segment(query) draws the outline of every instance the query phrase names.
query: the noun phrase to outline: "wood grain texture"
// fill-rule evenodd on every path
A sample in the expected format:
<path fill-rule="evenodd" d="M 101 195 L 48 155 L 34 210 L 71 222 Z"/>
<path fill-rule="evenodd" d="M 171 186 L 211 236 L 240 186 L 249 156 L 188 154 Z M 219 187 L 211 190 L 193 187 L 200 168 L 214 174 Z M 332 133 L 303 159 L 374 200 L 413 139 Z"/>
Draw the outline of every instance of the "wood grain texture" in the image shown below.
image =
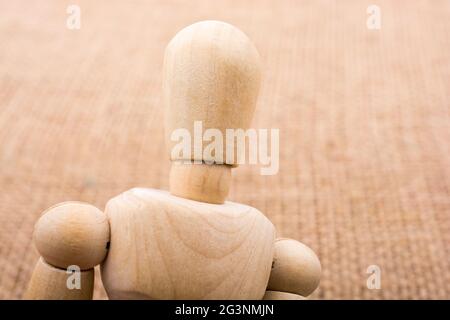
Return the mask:
<path fill-rule="evenodd" d="M 97 208 L 89 204 L 73 201 L 69 201 L 55 205 L 45 211 L 36 223 L 33 235 L 34 243 L 37 249 L 46 262 L 53 266 L 64 269 L 72 265 L 76 265 L 82 270 L 91 269 L 102 262 L 107 254 L 110 238 L 110 231 L 107 216 Z"/>
<path fill-rule="evenodd" d="M 250 205 L 267 215 L 276 227 L 278 236 L 298 239 L 317 253 L 322 265 L 322 280 L 312 299 L 390 299 L 450 298 L 450 128 L 449 124 L 450 42 L 450 3 L 446 0 L 420 1 L 376 0 L 382 12 L 381 30 L 371 31 L 366 28 L 367 8 L 374 0 L 328 1 L 269 0 L 247 1 L 97 1 L 77 0 L 82 12 L 81 30 L 68 30 L 65 25 L 67 1 L 14 0 L 0 2 L 0 231 L 0 298 L 21 298 L 39 256 L 32 244 L 33 227 L 43 210 L 56 203 L 74 199 L 91 203 L 103 210 L 109 198 L 136 186 L 168 190 L 169 166 L 163 130 L 162 59 L 166 45 L 177 31 L 194 22 L 207 19 L 227 21 L 244 31 L 252 40 L 260 54 L 263 76 L 252 128 L 280 128 L 280 172 L 273 176 L 260 176 L 257 166 L 241 166 L 234 170 L 229 200 Z M 368 265 L 379 265 L 382 272 L 381 290 L 369 290 L 366 285 Z M 100 281 L 96 281 L 94 298 L 106 298 Z"/>
<path fill-rule="evenodd" d="M 261 65 L 259 53 L 249 38 L 238 28 L 225 22 L 208 20 L 195 23 L 185 27 L 175 35 L 167 46 L 164 57 L 163 78 L 163 90 L 165 110 L 165 129 L 169 146 L 175 146 L 179 141 L 172 141 L 172 134 L 178 129 L 187 129 L 190 133 L 191 151 L 189 156 L 171 153 L 171 160 L 195 160 L 236 166 L 242 157 L 238 157 L 238 149 L 233 139 L 226 139 L 226 129 L 247 129 L 251 124 L 261 82 Z M 203 132 L 208 129 L 219 130 L 222 135 L 222 145 L 215 149 L 213 153 L 204 151 L 209 143 L 195 144 L 196 139 L 203 139 Z M 201 121 L 202 130 L 199 138 L 193 127 L 196 121 Z"/>
<path fill-rule="evenodd" d="M 223 203 L 228 195 L 231 182 L 231 166 L 227 165 L 188 164 L 184 164 L 176 162 L 172 162 L 170 171 L 169 190 L 173 195 L 198 201 L 219 204 Z"/>
<path fill-rule="evenodd" d="M 56 268 L 48 264 L 41 258 L 40 258 L 37 263 L 23 298 L 29 300 L 89 300 L 93 298 L 94 280 L 94 270 L 92 269 L 79 272 L 80 280 L 80 288 L 69 289 L 67 285 L 67 281 L 71 274 L 68 274 L 65 269 Z"/>
<path fill-rule="evenodd" d="M 263 298 L 263 300 L 308 300 L 305 297 L 291 293 L 276 291 L 267 290 Z"/>
<path fill-rule="evenodd" d="M 266 289 L 272 264 L 275 233 L 273 225 L 260 211 L 248 206 L 230 202 L 218 205 L 189 200 L 173 196 L 164 191 L 140 188 L 128 191 L 114 198 L 108 202 L 106 209 L 111 228 L 111 243 L 109 253 L 102 266 L 102 279 L 109 297 L 113 299 L 261 299 Z"/>
<path fill-rule="evenodd" d="M 267 289 L 273 291 L 287 292 L 305 297 L 310 296 L 319 285 L 321 274 L 321 266 L 317 256 L 310 248 L 298 241 L 291 239 L 281 238 L 275 240 L 274 253 L 274 258 L 269 281 Z"/>

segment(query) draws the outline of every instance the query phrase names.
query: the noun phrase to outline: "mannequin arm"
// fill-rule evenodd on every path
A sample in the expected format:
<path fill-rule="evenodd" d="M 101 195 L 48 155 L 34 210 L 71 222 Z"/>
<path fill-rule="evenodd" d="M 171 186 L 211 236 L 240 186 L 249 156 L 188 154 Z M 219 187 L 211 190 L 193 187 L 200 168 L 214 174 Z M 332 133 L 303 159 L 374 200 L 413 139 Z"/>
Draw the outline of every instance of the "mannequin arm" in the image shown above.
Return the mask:
<path fill-rule="evenodd" d="M 314 252 L 307 246 L 295 240 L 289 239 L 281 238 L 276 240 L 275 239 L 274 258 L 271 273 L 266 293 L 263 299 L 268 300 L 302 300 L 309 296 L 318 286 L 320 282 L 321 268 L 320 261 Z"/>
<path fill-rule="evenodd" d="M 66 202 L 48 209 L 36 223 L 34 233 L 34 242 L 41 256 L 34 270 L 27 290 L 24 296 L 25 299 L 47 300 L 81 300 L 92 299 L 94 284 L 94 267 L 103 261 L 107 254 L 110 237 L 109 223 L 105 214 L 94 206 L 79 202 Z"/>

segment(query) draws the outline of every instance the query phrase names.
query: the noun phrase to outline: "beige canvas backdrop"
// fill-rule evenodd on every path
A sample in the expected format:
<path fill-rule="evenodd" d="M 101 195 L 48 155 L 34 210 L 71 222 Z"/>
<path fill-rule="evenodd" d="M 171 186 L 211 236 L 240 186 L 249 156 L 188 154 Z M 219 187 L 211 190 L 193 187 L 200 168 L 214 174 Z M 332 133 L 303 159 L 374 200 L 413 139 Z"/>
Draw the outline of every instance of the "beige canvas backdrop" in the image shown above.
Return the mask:
<path fill-rule="evenodd" d="M 280 170 L 276 176 L 261 176 L 257 167 L 243 166 L 235 171 L 230 199 L 257 207 L 272 220 L 281 236 L 299 239 L 314 249 L 323 263 L 323 280 L 313 298 L 450 298 L 450 180 L 449 127 L 450 85 L 450 2 L 444 0 L 428 1 L 61 1 L 12 1 L 0 0 L 0 299 L 21 298 L 38 255 L 31 242 L 33 225 L 44 209 L 60 201 L 83 200 L 103 208 L 108 199 L 134 186 L 168 188 L 168 164 L 163 141 L 161 85 L 162 58 L 165 46 L 178 29 L 199 20 L 220 19 L 236 25 L 251 37 L 262 55 L 264 79 L 253 125 L 257 128 L 280 128 Z M 81 6 L 81 30 L 66 29 L 66 8 L 71 2 Z M 381 8 L 381 29 L 376 31 L 366 29 L 367 7 L 374 2 Z M 382 270 L 381 290 L 368 290 L 366 269 L 377 264 Z M 97 280 L 95 298 L 106 298 L 101 283 Z"/>

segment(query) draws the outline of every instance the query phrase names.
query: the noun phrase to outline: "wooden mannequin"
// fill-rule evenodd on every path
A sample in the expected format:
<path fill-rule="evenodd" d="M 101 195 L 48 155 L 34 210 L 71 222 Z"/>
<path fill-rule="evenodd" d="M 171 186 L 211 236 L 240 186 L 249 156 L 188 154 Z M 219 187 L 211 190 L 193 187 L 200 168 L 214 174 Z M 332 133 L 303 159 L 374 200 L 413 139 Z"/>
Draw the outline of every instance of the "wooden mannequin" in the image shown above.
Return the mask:
<path fill-rule="evenodd" d="M 111 245 L 108 258 L 102 266 L 102 278 L 108 295 L 112 298 L 188 299 L 262 299 L 269 277 L 273 253 L 275 230 L 270 221 L 256 209 L 245 205 L 224 201 L 227 195 L 231 178 L 231 168 L 236 163 L 216 164 L 221 153 L 225 154 L 225 147 L 213 157 L 204 158 L 203 150 L 196 153 L 192 144 L 191 158 L 173 157 L 170 178 L 170 193 L 147 189 L 133 189 L 109 201 L 106 208 L 111 228 Z M 169 44 L 165 52 L 163 86 L 166 114 L 166 128 L 169 145 L 172 149 L 170 137 L 175 130 L 185 128 L 194 137 L 194 121 L 202 121 L 203 129 L 214 128 L 220 130 L 225 137 L 225 129 L 248 128 L 254 110 L 260 82 L 260 69 L 258 53 L 247 37 L 240 31 L 229 24 L 213 21 L 206 21 L 191 25 L 178 33 Z M 196 159 L 200 164 L 189 163 Z"/>
<path fill-rule="evenodd" d="M 59 268 L 65 268 L 71 264 L 77 264 L 92 274 L 92 267 L 101 262 L 102 281 L 110 299 L 263 299 L 301 298 L 308 295 L 317 287 L 320 270 L 320 263 L 310 249 L 294 241 L 282 240 L 275 242 L 275 229 L 271 222 L 258 210 L 246 205 L 225 201 L 231 181 L 231 169 L 237 165 L 238 149 L 229 147 L 229 140 L 212 154 L 205 153 L 205 147 L 196 145 L 193 138 L 191 154 L 171 154 L 170 192 L 151 189 L 135 188 L 118 195 L 107 203 L 105 211 L 109 224 L 90 206 L 91 215 L 85 215 L 74 222 L 74 214 L 87 206 L 80 204 L 62 205 L 49 210 L 36 225 L 35 243 L 44 260 L 40 260 L 32 278 L 26 298 L 48 298 L 77 299 L 91 297 L 93 276 L 84 275 L 87 284 L 84 292 L 74 296 L 67 293 Z M 245 34 L 231 25 L 216 21 L 204 21 L 189 26 L 178 33 L 169 44 L 165 52 L 163 89 L 165 102 L 167 140 L 171 151 L 174 147 L 173 132 L 183 128 L 195 137 L 194 122 L 201 121 L 203 129 L 216 129 L 226 137 L 225 129 L 245 129 L 249 127 L 255 106 L 260 83 L 260 64 L 258 52 Z M 107 243 L 111 243 L 105 259 Z M 90 231 L 84 233 L 82 224 Z M 305 272 L 299 271 L 295 266 L 300 266 Z M 290 282 L 292 276 L 298 278 Z"/>

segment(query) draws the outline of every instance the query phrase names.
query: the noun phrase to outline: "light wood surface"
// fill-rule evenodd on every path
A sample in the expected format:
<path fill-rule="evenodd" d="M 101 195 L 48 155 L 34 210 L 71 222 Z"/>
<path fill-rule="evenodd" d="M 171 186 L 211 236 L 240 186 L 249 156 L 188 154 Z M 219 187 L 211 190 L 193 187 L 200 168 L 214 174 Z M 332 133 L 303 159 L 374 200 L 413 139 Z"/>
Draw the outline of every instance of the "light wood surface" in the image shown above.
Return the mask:
<path fill-rule="evenodd" d="M 263 298 L 263 300 L 306 300 L 308 299 L 304 297 L 296 294 L 286 292 L 274 291 L 273 291 L 267 290 Z"/>
<path fill-rule="evenodd" d="M 201 21 L 185 27 L 175 35 L 168 45 L 165 52 L 163 74 L 163 89 L 166 119 L 166 134 L 170 149 L 177 143 L 169 139 L 174 131 L 181 128 L 187 129 L 191 134 L 192 150 L 190 159 L 177 155 L 171 155 L 172 160 L 191 160 L 207 161 L 217 163 L 219 158 L 223 164 L 237 165 L 237 148 L 232 148 L 235 157 L 230 157 L 230 161 L 226 161 L 226 147 L 233 142 L 226 140 L 226 129 L 249 128 L 253 116 L 261 81 L 261 66 L 259 54 L 250 39 L 239 29 L 227 23 L 219 21 Z M 194 121 L 201 121 L 203 130 L 210 129 L 219 130 L 223 136 L 223 148 L 216 149 L 215 154 L 204 155 L 206 141 L 202 146 L 194 144 Z"/>
<path fill-rule="evenodd" d="M 165 52 L 163 74 L 163 87 L 165 107 L 165 127 L 171 160 L 185 163 L 192 160 L 199 161 L 199 165 L 192 169 L 182 166 L 172 167 L 170 174 L 170 189 L 173 194 L 186 198 L 214 203 L 223 203 L 228 193 L 230 181 L 230 172 L 225 172 L 224 181 L 216 181 L 223 176 L 218 170 L 205 167 L 200 163 L 237 165 L 239 155 L 245 154 L 232 137 L 227 139 L 227 129 L 247 129 L 250 125 L 255 107 L 261 80 L 261 70 L 259 54 L 254 46 L 244 33 L 232 25 L 219 21 L 202 21 L 188 26 L 177 33 L 169 43 Z M 190 134 L 187 145 L 190 149 L 187 154 L 174 153 L 174 147 L 183 140 L 173 140 L 174 131 L 186 128 Z M 203 137 L 207 129 L 217 131 L 222 136 L 207 139 Z M 195 129 L 196 123 L 200 123 L 200 130 Z M 208 149 L 210 144 L 212 149 Z"/>
<path fill-rule="evenodd" d="M 110 236 L 109 225 L 106 215 L 101 211 L 92 205 L 85 203 L 71 201 L 59 204 L 52 207 L 45 211 L 35 225 L 34 236 L 34 242 L 37 249 L 46 262 L 56 267 L 64 269 L 71 265 L 77 265 L 82 270 L 90 269 L 99 264 L 105 257 L 107 253 Z"/>
<path fill-rule="evenodd" d="M 232 177 L 231 172 L 231 166 L 227 165 L 188 164 L 172 162 L 170 173 L 170 191 L 173 195 L 198 201 L 219 204 L 223 203 L 228 194 Z"/>
<path fill-rule="evenodd" d="M 319 286 L 321 274 L 321 265 L 317 256 L 310 248 L 298 241 L 291 239 L 280 238 L 275 241 L 274 258 L 268 286 L 269 290 L 288 292 L 306 297 L 312 294 L 315 289 Z"/>
<path fill-rule="evenodd" d="M 194 201 L 173 196 L 167 192 L 150 189 L 132 189 L 110 200 L 107 205 L 106 210 L 111 225 L 111 244 L 109 254 L 102 266 L 102 280 L 109 297 L 115 299 L 262 299 L 267 285 L 273 256 L 274 228 L 270 221 L 260 212 L 252 207 L 231 202 L 218 205 Z"/>
<path fill-rule="evenodd" d="M 65 269 L 59 269 L 48 264 L 40 257 L 36 265 L 26 291 L 23 298 L 29 300 L 88 300 L 92 299 L 94 286 L 94 269 L 79 272 L 80 282 L 80 288 L 69 289 L 67 282 L 72 274 L 68 273 Z"/>

